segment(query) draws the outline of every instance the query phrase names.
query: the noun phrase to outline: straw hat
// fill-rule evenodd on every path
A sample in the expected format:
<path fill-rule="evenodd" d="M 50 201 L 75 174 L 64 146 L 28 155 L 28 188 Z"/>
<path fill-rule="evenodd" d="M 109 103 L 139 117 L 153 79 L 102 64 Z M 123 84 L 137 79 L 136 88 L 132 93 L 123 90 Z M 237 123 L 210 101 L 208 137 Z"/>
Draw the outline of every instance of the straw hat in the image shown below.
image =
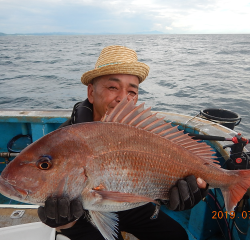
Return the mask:
<path fill-rule="evenodd" d="M 114 74 L 128 74 L 137 76 L 139 79 L 139 83 L 145 80 L 149 72 L 149 66 L 143 63 L 137 61 L 137 53 L 133 50 L 122 46 L 108 46 L 103 49 L 95 65 L 95 69 L 88 71 L 82 75 L 81 80 L 83 84 L 88 85 L 91 81 L 93 79 L 99 76 Z"/>

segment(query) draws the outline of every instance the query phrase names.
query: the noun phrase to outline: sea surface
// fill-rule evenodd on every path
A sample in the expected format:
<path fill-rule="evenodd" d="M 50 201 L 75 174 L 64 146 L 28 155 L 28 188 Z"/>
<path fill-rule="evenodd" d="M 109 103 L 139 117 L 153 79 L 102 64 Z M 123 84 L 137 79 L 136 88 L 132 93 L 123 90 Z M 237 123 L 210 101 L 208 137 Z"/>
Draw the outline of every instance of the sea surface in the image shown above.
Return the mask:
<path fill-rule="evenodd" d="M 250 137 L 250 35 L 132 35 L 58 36 L 0 36 L 0 109 L 71 109 L 75 103 L 86 98 L 86 88 L 80 81 L 81 76 L 85 71 L 92 70 L 103 47 L 111 45 L 124 45 L 137 51 L 139 61 L 146 63 L 150 66 L 150 73 L 147 79 L 140 86 L 139 96 L 140 102 L 146 101 L 146 106 L 152 106 L 153 110 L 175 112 L 195 116 L 203 109 L 212 108 L 222 108 L 238 113 L 242 118 L 241 124 L 234 129 L 243 133 L 246 137 Z"/>

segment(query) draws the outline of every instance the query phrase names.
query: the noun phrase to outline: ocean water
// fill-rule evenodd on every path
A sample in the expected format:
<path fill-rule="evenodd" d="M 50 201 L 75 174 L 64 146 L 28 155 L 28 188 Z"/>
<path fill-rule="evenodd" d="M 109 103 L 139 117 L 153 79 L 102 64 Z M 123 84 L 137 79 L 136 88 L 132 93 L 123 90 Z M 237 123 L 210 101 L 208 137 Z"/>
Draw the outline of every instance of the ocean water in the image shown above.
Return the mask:
<path fill-rule="evenodd" d="M 242 123 L 234 129 L 243 133 L 246 137 L 250 137 L 250 35 L 115 35 L 83 36 L 0 36 L 0 109 L 71 109 L 75 103 L 86 98 L 86 88 L 80 81 L 81 76 L 85 71 L 92 70 L 103 47 L 111 45 L 123 45 L 136 50 L 139 60 L 150 66 L 150 73 L 148 77 L 140 86 L 139 102 L 146 102 L 146 106 L 152 106 L 153 110 L 175 112 L 195 116 L 203 109 L 210 108 L 220 108 L 230 110 L 239 114 L 242 118 Z"/>

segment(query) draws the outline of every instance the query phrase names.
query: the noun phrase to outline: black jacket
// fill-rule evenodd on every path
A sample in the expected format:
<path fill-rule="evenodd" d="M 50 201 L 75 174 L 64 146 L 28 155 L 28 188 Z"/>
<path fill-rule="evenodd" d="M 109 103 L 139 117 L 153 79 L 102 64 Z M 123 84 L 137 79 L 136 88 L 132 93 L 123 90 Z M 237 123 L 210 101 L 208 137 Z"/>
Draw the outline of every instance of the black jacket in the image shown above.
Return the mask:
<path fill-rule="evenodd" d="M 85 101 L 79 102 L 75 104 L 72 113 L 71 118 L 62 124 L 61 124 L 59 128 L 74 124 L 79 123 L 88 122 L 92 122 L 93 120 L 93 106 L 89 101 L 87 98 Z"/>

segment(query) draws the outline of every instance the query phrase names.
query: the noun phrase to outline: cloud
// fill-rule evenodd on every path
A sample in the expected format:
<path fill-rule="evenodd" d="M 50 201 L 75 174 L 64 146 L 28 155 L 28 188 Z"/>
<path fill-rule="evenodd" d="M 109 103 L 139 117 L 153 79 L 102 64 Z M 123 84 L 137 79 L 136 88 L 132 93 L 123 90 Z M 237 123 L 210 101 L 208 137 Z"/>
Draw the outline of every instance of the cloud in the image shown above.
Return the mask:
<path fill-rule="evenodd" d="M 175 1 L 169 0 L 134 0 L 132 1 L 124 0 L 26 0 L 0 0 L 0 32 L 11 33 L 54 32 L 58 32 L 101 33 L 105 32 L 120 33 L 130 33 L 156 30 L 168 33 L 250 33 L 250 28 L 248 23 L 250 22 L 250 5 L 247 0 L 242 0 L 238 1 L 232 0 L 179 0 Z"/>
<path fill-rule="evenodd" d="M 250 22 L 250 5 L 244 0 L 240 2 L 220 0 L 215 2 L 212 7 L 202 11 L 198 9 L 193 9 L 189 11 L 187 15 L 181 15 L 172 22 L 172 26 L 173 26 L 175 30 L 179 29 L 188 33 L 250 33 L 250 28 L 248 23 Z"/>

